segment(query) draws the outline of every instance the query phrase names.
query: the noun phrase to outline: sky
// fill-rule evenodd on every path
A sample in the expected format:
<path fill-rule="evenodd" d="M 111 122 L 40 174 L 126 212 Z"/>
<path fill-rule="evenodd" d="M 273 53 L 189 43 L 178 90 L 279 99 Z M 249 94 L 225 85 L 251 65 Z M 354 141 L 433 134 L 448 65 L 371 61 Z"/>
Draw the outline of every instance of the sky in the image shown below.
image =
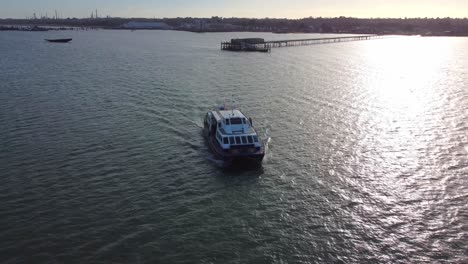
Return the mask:
<path fill-rule="evenodd" d="M 170 17 L 204 17 L 219 16 L 224 17 L 277 18 L 332 17 L 342 16 L 367 18 L 384 17 L 456 17 L 463 18 L 468 16 L 468 0 L 228 0 L 113 0 L 0 0 L 0 18 L 22 18 L 31 17 L 34 13 L 38 16 L 47 14 L 50 18 L 57 11 L 60 17 L 89 17 L 92 11 L 97 9 L 100 16 L 139 17 L 155 18 Z"/>

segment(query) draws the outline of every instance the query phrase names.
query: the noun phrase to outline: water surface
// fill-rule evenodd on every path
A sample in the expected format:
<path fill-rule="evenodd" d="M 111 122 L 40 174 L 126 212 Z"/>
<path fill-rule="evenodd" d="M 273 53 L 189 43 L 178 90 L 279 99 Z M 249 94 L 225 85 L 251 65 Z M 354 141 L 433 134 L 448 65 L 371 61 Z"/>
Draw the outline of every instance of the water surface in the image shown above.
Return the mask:
<path fill-rule="evenodd" d="M 223 33 L 201 34 L 165 31 L 4 32 L 0 34 L 0 201 L 0 259 L 5 262 L 88 263 L 102 262 L 131 263 L 390 263 L 467 263 L 468 181 L 468 38 L 393 37 L 375 40 L 275 49 L 270 53 L 239 53 L 220 51 L 220 42 L 235 37 L 257 36 L 272 39 L 314 37 L 318 35 L 253 33 Z M 269 143 L 267 155 L 261 168 L 253 170 L 232 170 L 224 168 L 212 157 L 201 135 L 202 118 L 208 110 L 232 95 L 246 115 L 253 117 L 255 126 Z M 73 37 L 73 42 L 68 44 L 46 43 L 43 38 Z"/>

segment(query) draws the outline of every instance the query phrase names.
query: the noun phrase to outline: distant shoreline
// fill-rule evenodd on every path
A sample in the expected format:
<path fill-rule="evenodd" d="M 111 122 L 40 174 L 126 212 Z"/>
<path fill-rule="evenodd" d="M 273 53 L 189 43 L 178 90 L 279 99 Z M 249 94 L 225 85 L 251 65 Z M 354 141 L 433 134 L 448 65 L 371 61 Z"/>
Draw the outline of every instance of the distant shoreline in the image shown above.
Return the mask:
<path fill-rule="evenodd" d="M 398 33 L 379 34 L 369 33 L 342 32 L 293 32 L 295 31 L 287 32 L 259 31 L 193 31 L 189 30 L 167 29 L 147 29 L 143 28 L 139 29 L 107 28 L 92 27 L 88 28 L 84 27 L 76 27 L 72 28 L 66 27 L 53 28 L 41 27 L 37 30 L 25 29 L 11 28 L 0 25 L 0 32 L 5 31 L 35 32 L 56 31 L 71 31 L 77 30 L 81 31 L 96 30 L 105 30 L 128 31 L 139 31 L 143 30 L 150 31 L 175 31 L 195 33 L 236 33 L 261 33 L 284 34 L 335 34 L 339 35 L 343 34 L 350 35 L 348 34 L 358 35 L 362 34 L 367 35 L 377 35 L 388 36 L 392 35 L 407 36 L 436 37 L 468 37 L 468 34 L 462 34 L 458 35 L 454 34 L 436 34 Z"/>
<path fill-rule="evenodd" d="M 0 19 L 0 31 L 36 31 L 59 30 L 83 30 L 104 29 L 127 30 L 172 30 L 199 33 L 222 32 L 266 32 L 279 34 L 304 33 L 347 34 L 407 35 L 468 37 L 468 19 L 438 18 L 416 18 L 404 19 L 384 18 L 368 19 L 341 17 L 333 18 L 276 19 L 223 18 L 219 17 L 205 18 L 168 18 L 158 19 L 136 18 L 107 18 L 77 18 L 55 19 L 50 18 L 32 19 Z"/>

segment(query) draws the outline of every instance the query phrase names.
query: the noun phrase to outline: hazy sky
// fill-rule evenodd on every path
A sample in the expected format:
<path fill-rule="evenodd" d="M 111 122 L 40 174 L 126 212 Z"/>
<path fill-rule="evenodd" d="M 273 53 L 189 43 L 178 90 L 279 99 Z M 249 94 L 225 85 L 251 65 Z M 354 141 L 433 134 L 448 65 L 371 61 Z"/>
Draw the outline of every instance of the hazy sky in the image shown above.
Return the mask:
<path fill-rule="evenodd" d="M 93 10 L 98 9 L 98 14 L 104 15 L 127 17 L 175 17 L 179 16 L 206 17 L 216 16 L 231 17 L 276 17 L 299 18 L 313 16 L 333 17 L 338 16 L 369 17 L 468 17 L 468 0 L 233 0 L 227 1 L 221 0 L 95 0 L 0 0 L 0 18 L 23 18 L 34 13 L 38 16 L 47 13 L 50 17 L 56 9 L 62 17 L 80 17 L 89 16 Z"/>

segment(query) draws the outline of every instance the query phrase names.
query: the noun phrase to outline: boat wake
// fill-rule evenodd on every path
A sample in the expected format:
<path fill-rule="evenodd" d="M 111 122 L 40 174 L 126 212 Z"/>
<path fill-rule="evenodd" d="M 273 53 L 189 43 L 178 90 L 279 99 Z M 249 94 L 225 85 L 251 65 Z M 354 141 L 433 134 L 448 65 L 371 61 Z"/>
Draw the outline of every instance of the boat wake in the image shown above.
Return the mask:
<path fill-rule="evenodd" d="M 192 123 L 198 127 L 203 129 L 203 119 L 201 118 L 196 118 L 195 120 L 191 120 Z"/>
<path fill-rule="evenodd" d="M 226 166 L 224 161 L 222 160 L 216 159 L 216 157 L 214 155 L 210 154 L 208 154 L 207 157 L 208 160 L 213 163 L 216 167 L 221 168 L 222 168 Z"/>
<path fill-rule="evenodd" d="M 265 149 L 265 151 L 264 162 L 268 162 L 269 158 L 273 155 L 272 154 L 270 150 L 269 145 L 271 143 L 272 139 L 270 135 L 270 130 L 271 129 L 267 128 L 263 136 L 263 142 Z"/>

